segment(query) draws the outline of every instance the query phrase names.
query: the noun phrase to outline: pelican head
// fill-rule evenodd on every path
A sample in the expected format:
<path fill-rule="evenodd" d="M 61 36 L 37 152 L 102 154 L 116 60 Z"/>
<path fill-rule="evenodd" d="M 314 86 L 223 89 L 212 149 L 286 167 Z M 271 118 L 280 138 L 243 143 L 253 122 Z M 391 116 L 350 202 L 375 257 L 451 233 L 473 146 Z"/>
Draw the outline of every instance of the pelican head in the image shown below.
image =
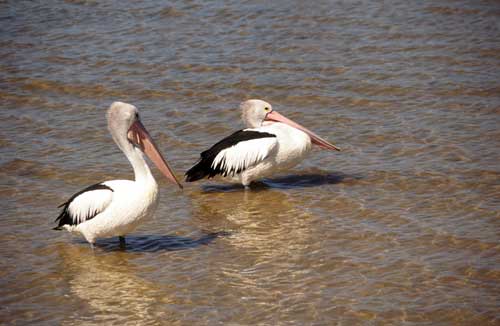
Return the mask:
<path fill-rule="evenodd" d="M 340 148 L 330 143 L 303 126 L 287 118 L 274 110 L 270 104 L 264 101 L 256 99 L 252 99 L 243 102 L 239 105 L 242 111 L 242 118 L 248 128 L 255 128 L 274 123 L 283 123 L 302 131 L 311 137 L 311 142 L 325 149 L 340 151 Z"/>
<path fill-rule="evenodd" d="M 119 102 L 113 102 L 107 112 L 108 128 L 113 137 L 116 142 L 119 134 L 124 138 L 123 136 L 127 134 L 130 128 L 136 120 L 140 120 L 139 115 L 138 109 L 133 105 L 127 103 Z"/>
<path fill-rule="evenodd" d="M 182 188 L 176 177 L 146 129 L 143 125 L 140 119 L 138 109 L 134 106 L 130 104 L 121 102 L 113 102 L 107 112 L 108 128 L 113 138 L 122 151 L 127 155 L 131 152 L 138 150 L 147 155 L 167 179 Z"/>
<path fill-rule="evenodd" d="M 271 105 L 267 102 L 261 100 L 255 99 L 251 99 L 246 101 L 245 101 L 240 104 L 240 108 L 242 111 L 242 118 L 247 127 L 252 128 L 257 128 L 262 126 L 266 118 L 267 114 L 273 110 Z"/>

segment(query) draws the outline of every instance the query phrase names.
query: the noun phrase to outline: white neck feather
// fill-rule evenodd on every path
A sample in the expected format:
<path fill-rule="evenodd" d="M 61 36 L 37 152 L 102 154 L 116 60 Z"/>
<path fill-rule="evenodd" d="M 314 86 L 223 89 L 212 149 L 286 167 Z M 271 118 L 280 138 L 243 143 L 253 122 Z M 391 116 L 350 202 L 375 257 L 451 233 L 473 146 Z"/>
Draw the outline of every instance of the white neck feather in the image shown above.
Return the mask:
<path fill-rule="evenodd" d="M 129 151 L 124 151 L 124 152 L 131 164 L 133 168 L 136 182 L 155 182 L 154 178 L 148 165 L 144 157 L 144 154 L 137 148 L 131 145 Z"/>

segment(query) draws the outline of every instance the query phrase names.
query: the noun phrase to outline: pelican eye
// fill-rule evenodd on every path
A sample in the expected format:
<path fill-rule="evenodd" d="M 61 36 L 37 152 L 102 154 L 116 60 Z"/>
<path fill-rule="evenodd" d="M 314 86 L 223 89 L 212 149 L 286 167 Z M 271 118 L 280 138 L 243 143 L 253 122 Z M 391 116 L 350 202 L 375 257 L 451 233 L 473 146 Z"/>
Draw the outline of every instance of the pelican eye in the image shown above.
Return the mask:
<path fill-rule="evenodd" d="M 135 118 L 136 120 L 140 120 L 140 118 L 138 112 L 135 113 Z"/>
<path fill-rule="evenodd" d="M 269 113 L 270 109 L 269 107 L 265 107 L 264 109 L 267 113 L 268 111 Z"/>

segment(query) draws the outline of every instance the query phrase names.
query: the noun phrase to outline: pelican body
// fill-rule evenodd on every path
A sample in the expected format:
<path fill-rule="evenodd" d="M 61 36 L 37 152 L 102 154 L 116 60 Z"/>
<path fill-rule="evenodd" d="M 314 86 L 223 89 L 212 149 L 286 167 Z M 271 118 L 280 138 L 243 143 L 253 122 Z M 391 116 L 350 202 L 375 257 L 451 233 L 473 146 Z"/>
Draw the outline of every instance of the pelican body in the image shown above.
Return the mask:
<path fill-rule="evenodd" d="M 201 153 L 199 161 L 190 169 L 186 173 L 186 181 L 191 182 L 220 175 L 234 182 L 242 183 L 246 188 L 251 182 L 272 174 L 276 171 L 293 167 L 304 159 L 314 144 L 326 149 L 339 151 L 339 148 L 325 140 L 306 128 L 285 117 L 274 110 L 270 104 L 262 100 L 252 99 L 241 103 L 242 118 L 248 128 L 236 132 L 218 142 L 209 149 Z"/>
<path fill-rule="evenodd" d="M 70 197 L 66 202 L 59 206 L 62 210 L 56 221 L 59 225 L 53 229 L 60 230 L 65 229 L 69 231 L 82 234 L 92 247 L 97 238 L 119 236 L 121 245 L 125 243 L 124 236 L 132 231 L 140 224 L 152 216 L 158 204 L 158 186 L 144 158 L 144 153 L 148 156 L 168 180 L 182 188 L 168 164 L 161 154 L 147 131 L 142 124 L 136 107 L 126 103 L 114 102 L 107 111 L 108 128 L 115 142 L 130 162 L 134 170 L 135 180 L 115 180 L 98 183 L 88 187 Z"/>

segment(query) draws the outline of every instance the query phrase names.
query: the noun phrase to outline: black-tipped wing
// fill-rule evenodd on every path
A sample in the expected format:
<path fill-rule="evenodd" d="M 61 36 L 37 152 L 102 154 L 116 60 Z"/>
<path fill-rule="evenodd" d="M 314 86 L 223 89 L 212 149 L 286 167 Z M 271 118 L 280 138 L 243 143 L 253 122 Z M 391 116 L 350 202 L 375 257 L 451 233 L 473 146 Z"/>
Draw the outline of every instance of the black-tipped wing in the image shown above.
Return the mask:
<path fill-rule="evenodd" d="M 113 189 L 103 183 L 99 183 L 88 187 L 75 194 L 67 201 L 58 207 L 63 207 L 60 214 L 55 221 L 58 222 L 58 226 L 54 229 L 60 230 L 65 225 L 76 225 L 89 220 L 105 210 L 112 200 L 113 194 Z"/>
<path fill-rule="evenodd" d="M 236 132 L 220 141 L 207 150 L 200 154 L 200 160 L 190 169 L 186 173 L 186 181 L 190 182 L 199 180 L 205 177 L 211 178 L 217 175 L 227 176 L 229 175 L 233 176 L 264 160 L 276 148 L 277 142 L 276 135 L 251 129 L 245 129 Z"/>

